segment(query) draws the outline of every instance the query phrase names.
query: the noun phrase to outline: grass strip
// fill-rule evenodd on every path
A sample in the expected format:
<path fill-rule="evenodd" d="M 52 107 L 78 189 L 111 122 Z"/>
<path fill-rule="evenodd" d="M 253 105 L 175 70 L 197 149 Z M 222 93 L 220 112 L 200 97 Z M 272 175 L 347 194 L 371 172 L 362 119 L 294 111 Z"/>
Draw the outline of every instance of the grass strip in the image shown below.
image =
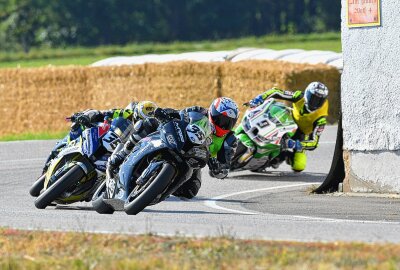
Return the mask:
<path fill-rule="evenodd" d="M 390 244 L 334 243 L 304 243 L 292 242 L 239 240 L 225 237 L 203 239 L 180 237 L 163 237 L 147 235 L 137 236 L 62 232 L 45 232 L 23 231 L 11 229 L 0 229 L 0 269 L 283 269 L 400 269 L 400 245 Z"/>
<path fill-rule="evenodd" d="M 9 141 L 30 140 L 42 140 L 59 139 L 65 137 L 68 132 L 69 131 L 59 131 L 57 132 L 43 132 L 33 133 L 13 134 L 0 136 L 0 141 L 4 141 L 2 142 Z"/>

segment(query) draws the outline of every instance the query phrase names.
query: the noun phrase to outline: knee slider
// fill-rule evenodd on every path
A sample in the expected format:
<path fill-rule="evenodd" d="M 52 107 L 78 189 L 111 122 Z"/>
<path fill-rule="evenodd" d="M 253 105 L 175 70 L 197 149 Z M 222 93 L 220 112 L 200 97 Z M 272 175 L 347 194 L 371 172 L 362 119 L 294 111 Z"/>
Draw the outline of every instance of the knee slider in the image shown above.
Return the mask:
<path fill-rule="evenodd" d="M 296 152 L 294 155 L 293 159 L 292 168 L 293 170 L 298 172 L 302 171 L 306 168 L 307 158 L 306 154 L 303 152 Z"/>

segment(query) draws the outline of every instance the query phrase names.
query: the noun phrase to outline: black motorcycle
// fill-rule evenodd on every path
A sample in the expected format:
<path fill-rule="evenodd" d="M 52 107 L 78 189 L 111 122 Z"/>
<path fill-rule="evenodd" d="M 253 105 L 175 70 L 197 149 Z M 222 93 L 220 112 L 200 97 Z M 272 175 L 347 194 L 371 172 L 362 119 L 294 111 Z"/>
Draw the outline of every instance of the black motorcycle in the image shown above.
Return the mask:
<path fill-rule="evenodd" d="M 93 196 L 92 205 L 97 212 L 104 214 L 111 214 L 116 210 L 123 210 L 130 215 L 134 215 L 142 211 L 145 207 L 161 202 L 172 194 L 186 181 L 191 177 L 193 170 L 205 166 L 209 158 L 208 144 L 210 144 L 211 126 L 206 116 L 196 112 L 182 114 L 181 120 L 171 120 L 161 125 L 158 131 L 141 140 L 122 164 L 118 173 L 107 172 L 107 180 L 101 184 Z"/>

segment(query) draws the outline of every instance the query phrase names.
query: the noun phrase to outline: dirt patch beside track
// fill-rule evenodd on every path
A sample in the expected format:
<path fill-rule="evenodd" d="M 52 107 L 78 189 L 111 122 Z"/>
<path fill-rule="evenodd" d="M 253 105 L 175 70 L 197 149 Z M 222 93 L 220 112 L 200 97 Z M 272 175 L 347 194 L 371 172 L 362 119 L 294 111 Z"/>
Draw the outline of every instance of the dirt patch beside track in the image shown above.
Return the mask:
<path fill-rule="evenodd" d="M 106 109 L 116 107 L 124 107 L 132 100 L 153 100 L 161 106 L 180 108 L 193 105 L 208 106 L 212 99 L 219 96 L 227 96 L 231 97 L 241 104 L 264 90 L 274 86 L 278 86 L 285 89 L 302 89 L 312 81 L 319 80 L 327 84 L 330 89 L 330 122 L 335 121 L 337 113 L 337 103 L 340 86 L 340 73 L 334 68 L 324 65 L 316 65 L 296 64 L 278 61 L 248 61 L 236 63 L 210 63 L 176 62 L 161 64 L 150 64 L 115 67 L 57 67 L 18 69 L 0 69 L 0 109 L 2 116 L 0 120 L 0 136 L 29 132 L 58 131 L 65 130 L 69 127 L 62 119 L 78 111 L 89 108 Z"/>

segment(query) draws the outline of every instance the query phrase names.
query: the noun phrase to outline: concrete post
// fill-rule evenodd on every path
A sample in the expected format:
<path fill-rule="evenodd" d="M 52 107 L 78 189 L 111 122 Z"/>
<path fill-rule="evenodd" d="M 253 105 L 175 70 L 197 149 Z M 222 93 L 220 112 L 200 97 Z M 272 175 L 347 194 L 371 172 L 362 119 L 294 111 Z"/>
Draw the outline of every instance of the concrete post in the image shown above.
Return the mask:
<path fill-rule="evenodd" d="M 344 190 L 355 192 L 373 192 L 400 193 L 400 16 L 400 0 L 381 0 L 381 26 L 357 28 L 349 28 L 347 24 L 347 0 L 342 0 L 342 40 L 344 64 L 341 89 L 344 149 L 344 158 L 346 170 L 346 177 L 344 183 Z"/>

